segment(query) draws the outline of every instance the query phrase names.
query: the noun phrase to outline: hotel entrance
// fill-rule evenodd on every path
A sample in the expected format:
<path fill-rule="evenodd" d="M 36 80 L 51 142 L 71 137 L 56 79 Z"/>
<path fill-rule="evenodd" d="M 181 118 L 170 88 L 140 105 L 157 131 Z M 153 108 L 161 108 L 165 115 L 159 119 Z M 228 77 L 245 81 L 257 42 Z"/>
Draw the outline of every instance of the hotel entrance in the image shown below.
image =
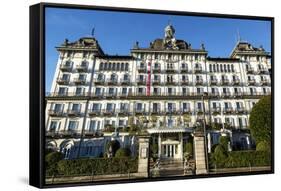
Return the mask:
<path fill-rule="evenodd" d="M 163 145 L 163 156 L 166 158 L 174 158 L 176 154 L 177 156 L 178 152 L 178 145 L 172 144 L 167 144 Z"/>

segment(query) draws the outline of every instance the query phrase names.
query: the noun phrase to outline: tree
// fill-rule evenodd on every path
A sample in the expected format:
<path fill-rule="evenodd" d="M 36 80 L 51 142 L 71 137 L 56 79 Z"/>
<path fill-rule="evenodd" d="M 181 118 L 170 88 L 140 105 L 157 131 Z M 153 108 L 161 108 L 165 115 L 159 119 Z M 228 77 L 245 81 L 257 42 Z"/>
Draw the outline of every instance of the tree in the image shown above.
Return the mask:
<path fill-rule="evenodd" d="M 271 148 L 269 143 L 265 141 L 262 141 L 258 143 L 256 147 L 256 150 L 259 151 L 270 151 L 270 147 Z"/>
<path fill-rule="evenodd" d="M 224 147 L 221 145 L 217 145 L 214 151 L 214 155 L 212 156 L 215 158 L 213 158 L 217 167 L 219 167 L 223 166 L 227 158 L 228 158 L 228 154 Z"/>
<path fill-rule="evenodd" d="M 225 151 L 228 151 L 228 147 L 230 139 L 228 136 L 220 136 L 219 140 L 219 144 L 224 147 Z"/>
<path fill-rule="evenodd" d="M 250 114 L 250 118 L 249 120 L 250 126 L 250 130 L 253 137 L 254 137 L 257 144 L 260 142 L 265 141 L 269 143 L 271 142 L 272 121 L 271 100 L 271 96 L 266 96 L 262 98 L 261 98 L 258 103 L 255 104 Z"/>

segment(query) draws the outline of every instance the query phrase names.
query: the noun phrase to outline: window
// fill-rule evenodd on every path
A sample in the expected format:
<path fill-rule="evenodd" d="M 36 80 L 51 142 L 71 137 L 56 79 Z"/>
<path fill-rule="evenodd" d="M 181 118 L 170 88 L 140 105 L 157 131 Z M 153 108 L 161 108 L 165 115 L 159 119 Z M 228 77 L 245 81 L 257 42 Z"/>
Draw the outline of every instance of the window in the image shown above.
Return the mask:
<path fill-rule="evenodd" d="M 108 63 L 106 63 L 108 62 L 104 63 L 104 70 L 107 70 L 108 68 Z"/>
<path fill-rule="evenodd" d="M 51 121 L 49 129 L 49 131 L 55 131 L 59 128 L 58 127 L 59 122 L 57 121 Z"/>
<path fill-rule="evenodd" d="M 95 112 L 99 111 L 100 105 L 96 103 L 94 103 L 92 107 L 92 111 L 97 111 Z"/>
<path fill-rule="evenodd" d="M 142 103 L 137 103 L 137 108 L 135 108 L 139 111 L 143 110 L 142 109 Z"/>
<path fill-rule="evenodd" d="M 116 69 L 116 64 L 114 63 L 112 63 L 112 70 L 115 71 Z"/>
<path fill-rule="evenodd" d="M 127 62 L 125 65 L 125 71 L 129 71 L 129 64 Z"/>
<path fill-rule="evenodd" d="M 183 103 L 183 111 L 188 111 L 190 107 L 190 104 L 188 103 Z"/>
<path fill-rule="evenodd" d="M 121 63 L 121 71 L 124 71 L 125 69 L 124 63 Z"/>
<path fill-rule="evenodd" d="M 231 71 L 234 72 L 234 65 L 231 65 Z"/>
<path fill-rule="evenodd" d="M 117 71 L 120 71 L 120 63 L 117 63 Z"/>
<path fill-rule="evenodd" d="M 83 95 L 84 91 L 84 88 L 80 87 L 77 87 L 76 90 L 75 94 L 78 95 Z"/>
<path fill-rule="evenodd" d="M 127 94 L 127 88 L 122 88 L 122 94 L 125 95 Z"/>
<path fill-rule="evenodd" d="M 159 110 L 158 111 L 159 106 L 158 108 L 158 103 L 153 103 L 153 112 L 158 112 Z"/>
<path fill-rule="evenodd" d="M 123 111 L 128 110 L 128 104 L 126 103 L 120 103 L 120 110 Z"/>
<path fill-rule="evenodd" d="M 67 81 L 69 80 L 70 75 L 68 74 L 63 74 L 62 76 L 62 80 Z"/>
<path fill-rule="evenodd" d="M 124 120 L 119 120 L 119 127 L 123 127 L 125 125 Z"/>
<path fill-rule="evenodd" d="M 108 91 L 110 95 L 113 95 L 114 93 L 114 88 L 109 88 L 109 91 Z"/>
<path fill-rule="evenodd" d="M 111 74 L 110 79 L 112 81 L 117 81 L 117 75 L 115 74 Z"/>
<path fill-rule="evenodd" d="M 67 93 L 67 88 L 63 87 L 60 87 L 58 93 L 60 96 L 68 94 Z"/>
<path fill-rule="evenodd" d="M 80 104 L 73 104 L 72 107 L 72 111 L 77 111 L 77 113 L 80 109 Z"/>
<path fill-rule="evenodd" d="M 101 95 L 101 88 L 96 88 L 95 91 L 95 95 Z"/>
<path fill-rule="evenodd" d="M 212 72 L 212 65 L 209 65 L 209 71 Z"/>
<path fill-rule="evenodd" d="M 168 93 L 169 95 L 172 94 L 173 90 L 172 92 L 172 88 L 168 88 Z"/>
<path fill-rule="evenodd" d="M 113 104 L 111 103 L 107 103 L 106 110 L 109 112 L 113 111 Z"/>
<path fill-rule="evenodd" d="M 95 131 L 96 127 L 96 121 L 95 120 L 91 120 L 89 126 L 89 131 Z"/>
<path fill-rule="evenodd" d="M 129 75 L 128 74 L 124 74 L 124 79 L 123 77 L 124 81 L 129 81 Z"/>
<path fill-rule="evenodd" d="M 61 112 L 62 110 L 62 106 L 64 105 L 60 104 L 55 104 L 54 109 L 55 112 Z"/>
<path fill-rule="evenodd" d="M 104 75 L 102 74 L 98 74 L 98 78 L 97 79 L 101 81 L 102 79 L 103 81 Z"/>
<path fill-rule="evenodd" d="M 227 71 L 230 72 L 231 72 L 230 65 L 227 65 Z"/>
<path fill-rule="evenodd" d="M 69 121 L 68 130 L 73 131 L 75 131 L 77 129 L 78 125 L 78 121 Z"/>

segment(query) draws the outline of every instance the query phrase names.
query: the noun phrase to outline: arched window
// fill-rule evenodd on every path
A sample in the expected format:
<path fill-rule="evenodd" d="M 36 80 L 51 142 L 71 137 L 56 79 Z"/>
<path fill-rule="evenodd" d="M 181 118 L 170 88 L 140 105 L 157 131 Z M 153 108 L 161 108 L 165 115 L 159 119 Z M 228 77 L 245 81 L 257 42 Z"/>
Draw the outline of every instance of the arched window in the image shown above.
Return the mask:
<path fill-rule="evenodd" d="M 217 63 L 216 67 L 217 65 L 217 72 L 221 71 L 219 69 L 219 65 Z"/>
<path fill-rule="evenodd" d="M 227 68 L 228 72 L 231 72 L 230 65 L 227 65 Z"/>
<path fill-rule="evenodd" d="M 98 78 L 96 79 L 100 80 L 103 80 L 104 78 L 104 74 L 100 74 L 102 73 L 98 74 Z"/>
<path fill-rule="evenodd" d="M 231 67 L 231 71 L 234 72 L 234 65 L 232 63 Z"/>
<path fill-rule="evenodd" d="M 87 67 L 88 65 L 88 61 L 85 60 L 81 62 L 81 66 Z"/>
<path fill-rule="evenodd" d="M 124 81 L 128 81 L 129 79 L 129 74 L 124 74 L 124 78 L 123 76 Z"/>
<path fill-rule="evenodd" d="M 225 64 L 224 65 L 224 72 L 227 72 L 227 68 Z"/>
<path fill-rule="evenodd" d="M 117 71 L 120 71 L 120 63 L 117 63 Z"/>
<path fill-rule="evenodd" d="M 103 67 L 104 65 L 102 61 L 99 66 L 99 70 L 102 71 L 103 69 Z"/>
<path fill-rule="evenodd" d="M 115 71 L 116 71 L 116 63 L 112 63 L 112 70 Z"/>
<path fill-rule="evenodd" d="M 129 63 L 126 63 L 125 66 L 125 71 L 129 71 Z"/>
<path fill-rule="evenodd" d="M 220 65 L 220 72 L 223 72 L 223 67 L 224 66 Z"/>
<path fill-rule="evenodd" d="M 73 151 L 74 146 L 73 148 L 73 143 L 68 141 L 67 142 L 63 142 L 61 146 L 61 151 L 63 154 L 65 159 L 70 159 L 71 157 L 71 155 Z"/>
<path fill-rule="evenodd" d="M 212 65 L 210 63 L 209 67 L 209 71 L 212 72 Z"/>
<path fill-rule="evenodd" d="M 115 74 L 111 74 L 110 79 L 112 81 L 116 81 L 117 79 L 117 75 Z"/>
<path fill-rule="evenodd" d="M 121 63 L 121 71 L 124 71 L 125 69 L 124 63 Z"/>

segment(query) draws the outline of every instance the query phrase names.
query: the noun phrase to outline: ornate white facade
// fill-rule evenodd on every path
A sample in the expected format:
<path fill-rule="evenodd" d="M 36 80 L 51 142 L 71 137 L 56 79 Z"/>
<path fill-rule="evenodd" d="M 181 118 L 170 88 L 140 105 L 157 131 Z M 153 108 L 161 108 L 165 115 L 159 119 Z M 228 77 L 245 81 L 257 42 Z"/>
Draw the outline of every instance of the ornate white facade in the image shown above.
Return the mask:
<path fill-rule="evenodd" d="M 232 145 L 238 144 L 242 148 L 251 148 L 251 142 L 249 133 L 245 133 L 249 123 L 249 113 L 254 105 L 262 96 L 271 94 L 271 85 L 269 71 L 271 65 L 270 56 L 262 47 L 256 48 L 246 42 L 238 42 L 231 53 L 229 58 L 210 58 L 203 44 L 199 49 L 195 49 L 189 44 L 182 40 L 176 40 L 174 34 L 176 30 L 169 24 L 165 29 L 165 38 L 152 41 L 149 47 L 142 49 L 137 41 L 129 55 L 123 56 L 116 56 L 104 54 L 97 40 L 92 37 L 82 38 L 72 43 L 67 40 L 57 48 L 59 55 L 51 91 L 46 98 L 46 146 L 64 152 L 67 158 L 86 156 L 99 156 L 104 153 L 106 142 L 116 138 L 123 147 L 130 147 L 134 154 L 137 137 L 126 132 L 126 127 L 135 124 L 147 128 L 154 141 L 159 144 L 159 157 L 166 157 L 183 158 L 183 145 L 188 139 L 186 135 L 191 133 L 197 122 L 201 120 L 205 114 L 206 123 L 210 126 L 208 138 L 209 145 L 216 143 L 220 129 L 226 129 L 233 136 Z M 111 126 L 115 131 L 105 129 Z"/>

